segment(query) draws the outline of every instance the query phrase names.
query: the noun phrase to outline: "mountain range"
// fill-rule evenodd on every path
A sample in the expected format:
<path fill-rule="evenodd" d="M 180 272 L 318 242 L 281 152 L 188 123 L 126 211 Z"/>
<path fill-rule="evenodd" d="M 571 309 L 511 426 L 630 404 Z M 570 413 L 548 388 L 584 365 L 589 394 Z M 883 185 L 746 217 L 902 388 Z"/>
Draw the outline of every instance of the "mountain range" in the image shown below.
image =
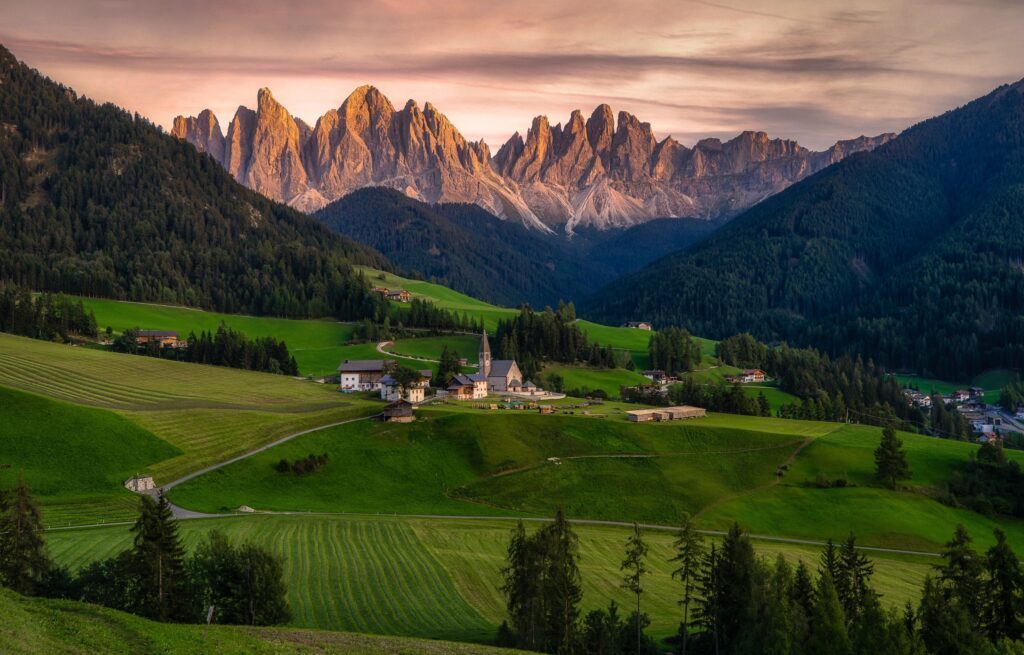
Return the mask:
<path fill-rule="evenodd" d="M 652 320 L 658 325 L 681 325 L 707 337 L 723 337 L 746 330 L 766 340 L 813 344 L 831 352 L 861 355 L 893 369 L 908 369 L 958 381 L 993 367 L 1021 369 L 1024 365 L 1024 80 L 1001 88 L 960 108 L 919 123 L 873 151 L 844 160 L 753 207 L 695 246 L 668 256 L 607 286 L 580 309 L 590 318 L 607 321 Z"/>
<path fill-rule="evenodd" d="M 400 111 L 374 86 L 359 87 L 338 108 L 327 111 L 312 127 L 289 113 L 265 87 L 258 92 L 256 110 L 240 106 L 224 132 L 216 116 L 208 109 L 193 117 L 177 116 L 171 133 L 208 153 L 239 181 L 255 191 L 309 213 L 359 188 L 385 185 L 423 202 L 474 203 L 495 215 L 546 232 L 574 233 L 581 228 L 608 229 L 626 227 L 661 217 L 722 218 L 732 216 L 801 179 L 859 151 L 869 150 L 892 139 L 891 133 L 842 141 L 821 152 L 811 151 L 790 140 L 769 138 L 764 132 L 744 132 L 729 141 L 702 139 L 690 149 L 669 136 L 658 142 L 650 124 L 625 111 L 616 116 L 608 105 L 599 105 L 587 119 L 577 109 L 565 124 L 551 125 L 545 116 L 537 116 L 524 137 L 516 132 L 493 156 L 484 141 L 469 142 L 429 101 L 422 109 L 411 99 Z"/>

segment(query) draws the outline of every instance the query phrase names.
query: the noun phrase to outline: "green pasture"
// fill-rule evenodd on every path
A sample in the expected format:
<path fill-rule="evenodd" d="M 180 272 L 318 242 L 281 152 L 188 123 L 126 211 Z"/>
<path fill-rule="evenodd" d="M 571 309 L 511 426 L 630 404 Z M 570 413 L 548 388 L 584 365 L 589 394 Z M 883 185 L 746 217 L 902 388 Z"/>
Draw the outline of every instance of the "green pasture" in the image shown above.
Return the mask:
<path fill-rule="evenodd" d="M 338 364 L 344 357 L 343 345 L 352 338 L 355 326 L 330 319 L 297 320 L 269 317 L 260 317 L 210 312 L 192 308 L 91 298 L 82 298 L 85 308 L 94 312 L 101 331 L 109 326 L 119 333 L 131 328 L 176 330 L 183 339 L 191 332 L 214 331 L 223 323 L 251 337 L 272 336 L 285 341 L 298 364 L 302 374 L 318 376 L 335 373 Z"/>
<path fill-rule="evenodd" d="M 0 588 L 0 615 L 5 619 L 0 624 L 0 651 L 8 655 L 39 655 L 55 653 L 79 654 L 92 653 L 173 653 L 179 655 L 321 655 L 392 655 L 396 653 L 416 653 L 422 655 L 495 655 L 520 652 L 471 644 L 313 630 L 213 625 L 209 627 L 155 622 L 132 615 L 85 603 L 25 597 Z"/>
<path fill-rule="evenodd" d="M 498 625 L 505 616 L 499 574 L 513 521 L 310 515 L 259 515 L 246 517 L 180 522 L 182 536 L 190 547 L 210 529 L 220 529 L 233 539 L 247 539 L 260 543 L 282 557 L 294 616 L 291 626 L 485 642 L 491 640 Z M 627 607 L 631 598 L 621 587 L 620 565 L 628 528 L 578 524 L 584 611 L 606 606 L 610 600 Z M 645 583 L 644 610 L 652 616 L 651 633 L 660 638 L 673 634 L 679 622 L 678 583 L 671 579 L 671 531 L 645 530 L 651 548 L 647 563 L 651 571 Z M 126 526 L 47 533 L 49 548 L 56 561 L 75 569 L 97 559 L 108 557 L 129 546 L 131 540 Z M 876 567 L 875 582 L 885 601 L 895 606 L 915 596 L 932 558 L 872 554 Z M 760 555 L 816 564 L 820 549 L 814 546 L 754 541 Z M 529 531 L 540 524 L 527 522 Z"/>
<path fill-rule="evenodd" d="M 551 365 L 544 368 L 537 383 L 542 387 L 546 386 L 545 377 L 550 374 L 556 374 L 562 376 L 564 389 L 569 390 L 604 390 L 609 398 L 618 398 L 620 394 L 620 388 L 624 386 L 630 387 L 651 382 L 637 372 L 624 369 L 598 369 L 581 366 L 557 365 Z"/>
<path fill-rule="evenodd" d="M 123 482 L 134 474 L 147 472 L 150 465 L 180 454 L 180 450 L 111 411 L 80 406 L 6 388 L 0 388 L 0 489 L 11 487 L 22 474 L 41 505 L 44 522 L 49 525 L 123 519 L 135 514 L 137 497 L 123 487 Z"/>
<path fill-rule="evenodd" d="M 354 395 L 340 395 L 334 387 L 282 376 L 211 366 L 189 364 L 39 341 L 0 333 L 0 385 L 79 405 L 109 409 L 170 445 L 171 451 L 158 460 L 150 460 L 147 469 L 160 485 L 197 469 L 246 452 L 291 433 L 379 411 L 379 404 Z M 102 502 L 95 511 L 103 512 Z"/>

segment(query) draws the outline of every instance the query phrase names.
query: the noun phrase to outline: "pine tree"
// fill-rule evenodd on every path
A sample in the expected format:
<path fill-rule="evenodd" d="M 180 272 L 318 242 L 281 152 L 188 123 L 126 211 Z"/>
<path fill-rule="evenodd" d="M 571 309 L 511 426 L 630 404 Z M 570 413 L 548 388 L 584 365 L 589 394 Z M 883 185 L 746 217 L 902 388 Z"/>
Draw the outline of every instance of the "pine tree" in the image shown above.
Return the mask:
<path fill-rule="evenodd" d="M 683 617 L 680 628 L 682 643 L 682 654 L 686 655 L 688 643 L 690 623 L 690 606 L 693 596 L 704 552 L 703 538 L 696 529 L 689 514 L 684 512 L 679 532 L 673 544 L 675 554 L 670 560 L 676 563 L 677 568 L 672 572 L 672 577 L 678 579 L 683 588 L 683 594 L 679 603 L 683 608 Z"/>
<path fill-rule="evenodd" d="M 984 594 L 985 628 L 989 638 L 994 641 L 1004 638 L 1019 639 L 1024 631 L 1021 618 L 1024 613 L 1024 574 L 1019 561 L 1007 542 L 1005 533 L 997 527 L 994 531 L 996 542 L 987 552 L 985 558 L 985 566 L 987 578 L 984 584 Z"/>
<path fill-rule="evenodd" d="M 731 652 L 735 642 L 741 638 L 744 630 L 748 628 L 751 618 L 756 562 L 752 544 L 738 524 L 734 523 L 722 541 L 718 565 L 718 605 L 720 636 L 721 644 L 726 652 Z"/>
<path fill-rule="evenodd" d="M 911 474 L 905 451 L 903 449 L 902 442 L 897 436 L 892 426 L 887 425 L 883 430 L 880 444 L 874 453 L 875 459 L 875 477 L 884 482 L 892 489 L 896 489 L 899 480 L 911 478 Z"/>
<path fill-rule="evenodd" d="M 852 655 L 853 651 L 846 625 L 846 619 L 830 575 L 824 570 L 820 575 L 816 589 L 814 611 L 812 617 L 810 636 L 807 651 L 808 655 Z"/>
<path fill-rule="evenodd" d="M 174 620 L 183 612 L 182 599 L 185 592 L 184 567 L 184 553 L 169 503 L 161 492 L 156 502 L 149 496 L 141 496 L 140 515 L 131 530 L 134 534 L 133 554 L 142 586 L 137 613 L 161 620 Z"/>
<path fill-rule="evenodd" d="M 578 606 L 582 598 L 582 589 L 578 564 L 578 539 L 565 517 L 562 509 L 558 507 L 553 523 L 543 529 L 541 537 L 547 552 L 547 573 L 545 577 L 546 640 L 553 652 L 562 655 L 573 654 L 577 650 L 579 637 L 578 632 L 579 611 Z"/>
<path fill-rule="evenodd" d="M 861 609 L 868 600 L 875 598 L 875 592 L 870 586 L 870 580 L 874 571 L 874 565 L 869 558 L 856 548 L 855 538 L 852 532 L 841 547 L 839 553 L 839 566 L 841 573 L 843 585 L 836 584 L 836 589 L 848 620 L 852 623 L 856 621 Z"/>
<path fill-rule="evenodd" d="M 705 554 L 701 569 L 701 575 L 699 579 L 699 591 L 697 599 L 696 616 L 698 624 L 703 628 L 705 633 L 711 633 L 713 645 L 713 652 L 718 655 L 720 651 L 720 633 L 721 623 L 720 600 L 720 557 L 715 543 L 712 542 L 710 550 Z"/>
<path fill-rule="evenodd" d="M 640 619 L 641 613 L 641 596 L 643 592 L 642 578 L 648 571 L 645 564 L 645 558 L 648 551 L 648 547 L 642 538 L 638 524 L 634 522 L 634 530 L 627 540 L 626 556 L 620 567 L 620 571 L 625 571 L 622 586 L 636 596 L 636 632 L 637 654 L 641 653 L 642 632 Z"/>
<path fill-rule="evenodd" d="M 946 561 L 944 565 L 935 566 L 939 572 L 939 579 L 945 587 L 947 595 L 954 597 L 959 606 L 971 619 L 972 624 L 976 627 L 980 624 L 983 563 L 978 553 L 971 548 L 972 539 L 962 524 L 956 527 L 953 539 L 946 543 L 942 556 Z"/>
<path fill-rule="evenodd" d="M 0 506 L 0 582 L 20 593 L 31 594 L 37 591 L 42 578 L 52 566 L 46 554 L 42 523 L 40 513 L 23 475 L 20 474 L 13 489 L 5 494 Z"/>

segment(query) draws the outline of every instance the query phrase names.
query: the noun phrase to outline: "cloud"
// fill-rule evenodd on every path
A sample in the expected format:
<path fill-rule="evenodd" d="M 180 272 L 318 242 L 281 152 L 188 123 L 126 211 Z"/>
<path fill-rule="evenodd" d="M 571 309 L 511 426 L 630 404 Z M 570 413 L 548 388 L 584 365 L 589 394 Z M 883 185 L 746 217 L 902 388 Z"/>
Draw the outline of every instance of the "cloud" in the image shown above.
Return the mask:
<path fill-rule="evenodd" d="M 166 125 L 175 113 L 195 113 L 209 105 L 225 120 L 238 104 L 252 104 L 256 88 L 270 85 L 290 109 L 310 122 L 357 85 L 369 82 L 387 89 L 398 106 L 408 97 L 433 100 L 468 137 L 502 141 L 537 114 L 566 115 L 582 103 L 611 102 L 650 122 L 658 134 L 725 135 L 744 129 L 763 129 L 819 148 L 850 135 L 900 129 L 1022 75 L 1013 62 L 1024 61 L 1024 46 L 1017 29 L 1024 18 L 1024 3 L 1002 0 L 924 2 L 920 0 L 782 0 L 759 4 L 731 0 L 520 0 L 485 4 L 475 0 L 365 0 L 357 1 L 201 0 L 35 0 L 6 7 L 0 40 L 32 66 L 94 98 L 114 101 Z"/>

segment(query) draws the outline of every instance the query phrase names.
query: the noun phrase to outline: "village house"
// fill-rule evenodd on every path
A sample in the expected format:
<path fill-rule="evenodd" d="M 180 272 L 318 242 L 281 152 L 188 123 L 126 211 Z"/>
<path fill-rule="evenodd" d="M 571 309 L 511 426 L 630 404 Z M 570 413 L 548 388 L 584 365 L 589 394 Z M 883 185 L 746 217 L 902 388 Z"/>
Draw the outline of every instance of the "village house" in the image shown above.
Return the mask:
<path fill-rule="evenodd" d="M 969 390 L 965 389 L 955 390 L 951 395 L 950 398 L 953 402 L 965 402 L 969 400 L 971 396 Z"/>
<path fill-rule="evenodd" d="M 396 401 L 400 399 L 406 400 L 412 403 L 419 403 L 425 401 L 426 393 L 433 372 L 429 370 L 420 370 L 420 379 L 410 387 L 406 389 L 404 395 L 400 395 L 400 387 L 397 380 L 390 375 L 383 376 L 380 381 L 380 389 L 381 399 L 388 401 Z"/>
<path fill-rule="evenodd" d="M 763 370 L 757 369 L 749 369 L 744 371 L 739 378 L 742 383 L 760 383 L 764 382 L 766 378 L 766 374 Z"/>
<path fill-rule="evenodd" d="M 151 343 L 156 343 L 161 347 L 177 348 L 188 344 L 180 339 L 176 331 L 162 330 L 138 330 L 136 333 L 136 343 L 139 345 L 147 345 Z"/>
<path fill-rule="evenodd" d="M 474 374 L 470 375 L 462 374 L 453 375 L 447 386 L 447 391 L 450 398 L 457 400 L 466 400 L 486 398 L 488 393 L 487 380 L 482 374 Z"/>
<path fill-rule="evenodd" d="M 643 376 L 647 378 L 653 382 L 660 383 L 666 380 L 667 378 L 665 371 L 661 370 L 646 370 L 642 372 Z"/>
<path fill-rule="evenodd" d="M 388 368 L 392 365 L 394 361 L 376 360 L 346 360 L 338 366 L 339 378 L 339 385 L 338 390 L 346 393 L 362 391 L 380 390 L 381 380 L 385 375 Z"/>
<path fill-rule="evenodd" d="M 706 410 L 702 408 L 684 405 L 660 408 L 634 410 L 626 412 L 629 422 L 640 422 L 663 421 L 679 420 L 689 418 L 697 418 L 706 416 Z"/>
<path fill-rule="evenodd" d="M 647 322 L 639 321 L 641 322 L 627 322 L 625 327 L 643 330 L 651 331 L 652 327 L 651 323 Z"/>
<path fill-rule="evenodd" d="M 386 292 L 385 295 L 386 299 L 393 301 L 407 303 L 411 301 L 411 295 L 408 291 L 401 289 L 394 289 Z"/>
<path fill-rule="evenodd" d="M 376 286 L 372 288 L 372 292 L 385 296 L 389 293 L 389 289 L 386 287 Z"/>
<path fill-rule="evenodd" d="M 408 401 L 400 399 L 385 407 L 382 413 L 382 419 L 386 422 L 408 423 L 414 421 L 414 405 Z"/>

